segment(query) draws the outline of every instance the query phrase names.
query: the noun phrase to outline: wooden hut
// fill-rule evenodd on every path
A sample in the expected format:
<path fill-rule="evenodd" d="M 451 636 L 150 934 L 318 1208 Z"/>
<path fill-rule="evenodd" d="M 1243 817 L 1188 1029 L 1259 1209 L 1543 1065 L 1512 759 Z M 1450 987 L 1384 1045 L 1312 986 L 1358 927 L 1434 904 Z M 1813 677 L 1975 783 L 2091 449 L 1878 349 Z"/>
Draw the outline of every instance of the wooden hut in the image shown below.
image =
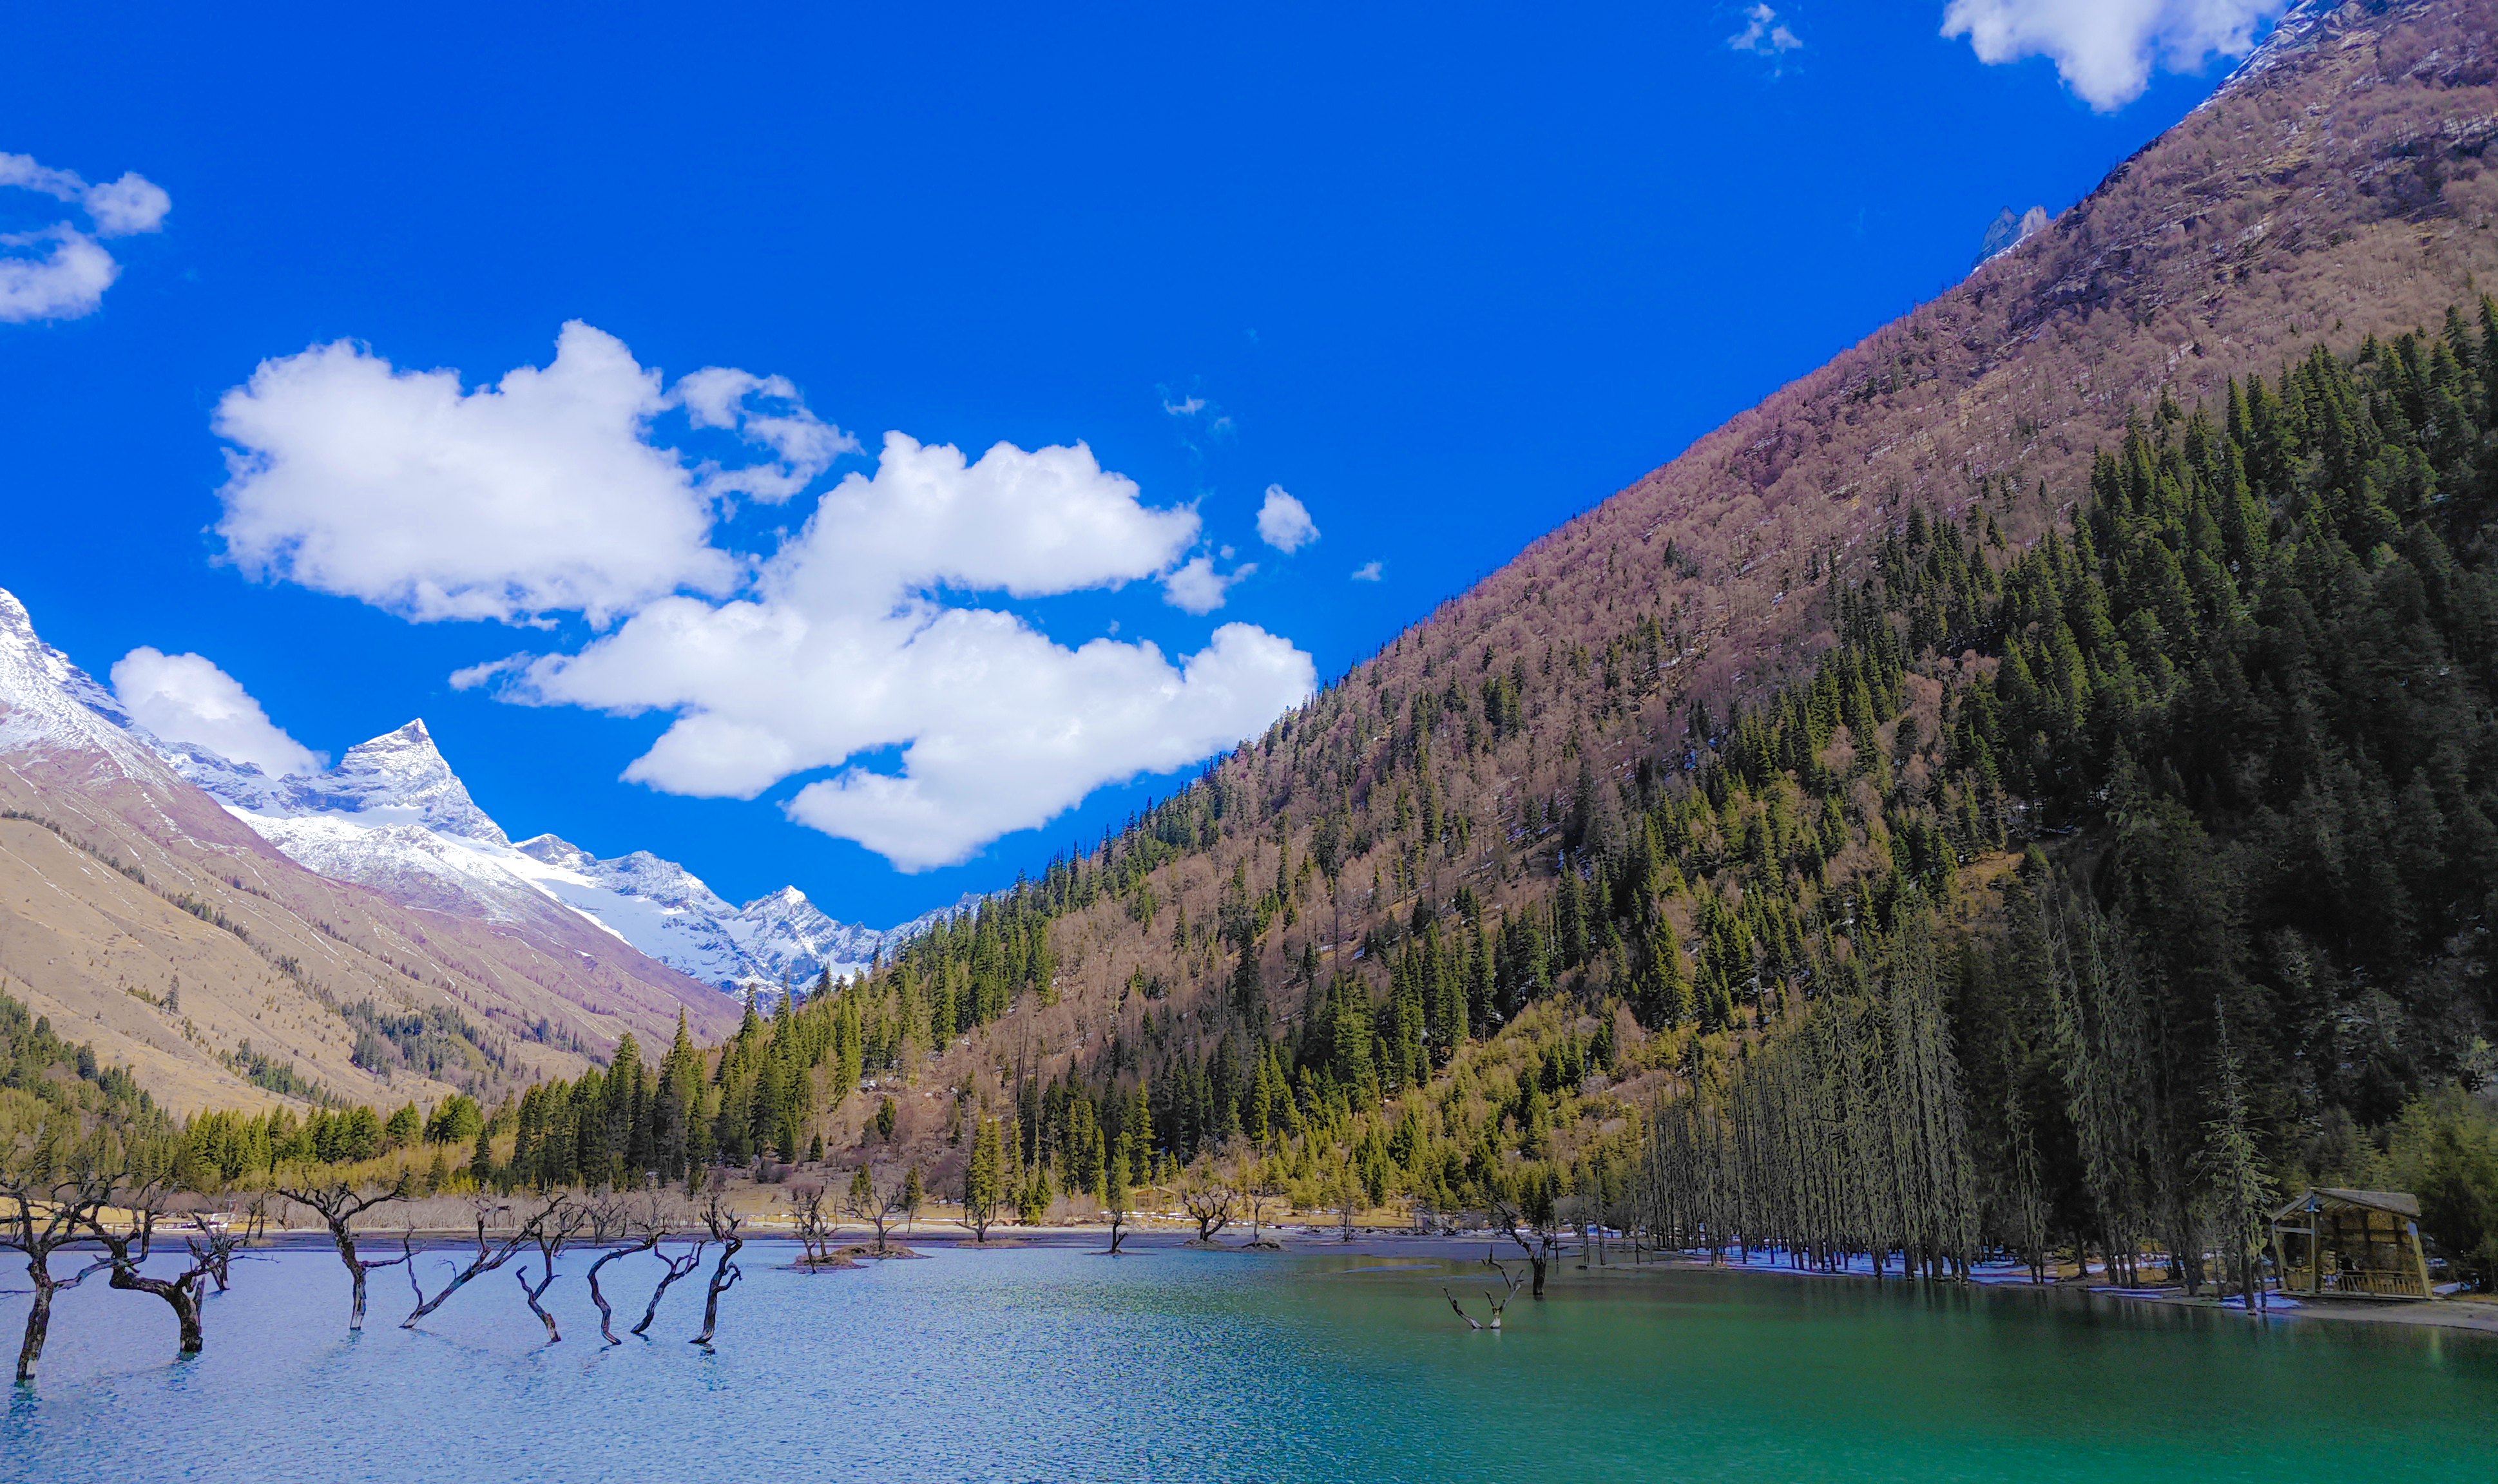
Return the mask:
<path fill-rule="evenodd" d="M 2273 1215 L 2272 1235 L 2282 1294 L 2305 1297 L 2345 1296 L 2386 1299 L 2425 1299 L 2430 1297 L 2429 1276 L 2418 1233 L 2419 1204 L 2411 1193 L 2313 1187 Z"/>

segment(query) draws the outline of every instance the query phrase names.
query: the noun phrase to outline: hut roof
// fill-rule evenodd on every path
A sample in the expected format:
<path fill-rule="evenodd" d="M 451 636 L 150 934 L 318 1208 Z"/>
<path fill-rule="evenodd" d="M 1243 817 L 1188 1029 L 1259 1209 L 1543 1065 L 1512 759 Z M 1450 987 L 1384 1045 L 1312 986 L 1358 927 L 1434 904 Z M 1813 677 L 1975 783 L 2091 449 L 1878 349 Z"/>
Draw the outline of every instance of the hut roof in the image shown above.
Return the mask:
<path fill-rule="evenodd" d="M 2374 1191 L 2330 1187 L 2311 1187 L 2308 1191 L 2290 1202 L 2275 1215 L 2276 1220 L 2324 1205 L 2384 1211 L 2417 1220 L 2420 1209 L 2416 1196 L 2408 1192 L 2392 1191 Z"/>

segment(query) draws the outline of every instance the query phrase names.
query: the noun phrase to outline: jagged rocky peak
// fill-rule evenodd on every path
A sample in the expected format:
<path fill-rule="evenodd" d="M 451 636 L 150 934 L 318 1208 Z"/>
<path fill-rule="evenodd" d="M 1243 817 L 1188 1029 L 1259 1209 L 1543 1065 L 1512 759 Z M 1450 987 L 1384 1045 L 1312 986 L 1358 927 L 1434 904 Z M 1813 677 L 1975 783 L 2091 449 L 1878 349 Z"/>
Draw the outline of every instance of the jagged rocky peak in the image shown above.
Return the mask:
<path fill-rule="evenodd" d="M 22 644 L 37 642 L 31 616 L 21 601 L 6 588 L 0 588 L 0 638 Z"/>
<path fill-rule="evenodd" d="M 2015 246 L 2046 228 L 2052 220 L 2043 205 L 2034 205 L 2017 217 L 2008 205 L 2002 209 L 1986 231 L 1974 264 L 1981 264 Z"/>
<path fill-rule="evenodd" d="M 0 752 L 64 747 L 101 751 L 114 758 L 125 770 L 142 755 L 152 755 L 152 739 L 141 734 L 112 693 L 38 635 L 27 609 L 13 593 L 0 588 Z"/>
<path fill-rule="evenodd" d="M 297 806 L 366 814 L 396 822 L 415 823 L 441 834 L 500 844 L 509 844 L 508 836 L 476 804 L 438 749 L 423 721 L 417 718 L 399 729 L 351 747 L 336 768 L 301 781 Z"/>
<path fill-rule="evenodd" d="M 533 859 L 545 864 L 576 870 L 584 870 L 599 863 L 592 853 L 551 833 L 547 833 L 517 843 L 515 848 Z"/>

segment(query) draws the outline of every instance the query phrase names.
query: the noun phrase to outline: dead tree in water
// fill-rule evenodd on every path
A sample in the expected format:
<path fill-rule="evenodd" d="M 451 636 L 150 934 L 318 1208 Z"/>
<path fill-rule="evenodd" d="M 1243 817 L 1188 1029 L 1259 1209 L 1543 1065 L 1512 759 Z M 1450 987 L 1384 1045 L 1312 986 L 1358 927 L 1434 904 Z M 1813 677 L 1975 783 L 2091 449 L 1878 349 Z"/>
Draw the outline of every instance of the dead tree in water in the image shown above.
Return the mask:
<path fill-rule="evenodd" d="M 830 1247 L 838 1231 L 838 1221 L 825 1209 L 826 1189 L 822 1182 L 816 1180 L 794 1180 L 785 1184 L 783 1195 L 792 1209 L 793 1228 L 802 1246 L 801 1267 L 812 1269 L 830 1264 Z"/>
<path fill-rule="evenodd" d="M 889 1251 L 889 1227 L 907 1215 L 912 1203 L 906 1181 L 877 1176 L 868 1165 L 862 1164 L 853 1176 L 844 1200 L 845 1210 L 870 1224 L 875 1232 L 874 1250 L 881 1255 Z"/>
<path fill-rule="evenodd" d="M 1503 1278 L 1505 1285 L 1505 1293 L 1496 1300 L 1488 1290 L 1485 1295 L 1491 1310 L 1490 1329 L 1496 1331 L 1501 1330 L 1503 1314 L 1507 1304 L 1514 1297 L 1521 1280 L 1511 1275 L 1505 1266 L 1493 1258 L 1488 1248 L 1486 1263 Z"/>
<path fill-rule="evenodd" d="M 1459 1318 L 1468 1325 L 1470 1331 L 1480 1331 L 1484 1326 L 1467 1314 L 1460 1305 L 1444 1285 L 1440 1290 Z"/>
<path fill-rule="evenodd" d="M 655 1253 L 663 1263 L 665 1271 L 654 1290 L 642 1319 L 629 1333 L 642 1338 L 655 1321 L 657 1309 L 668 1288 L 694 1270 L 699 1264 L 706 1246 L 704 1242 L 696 1241 L 689 1252 L 675 1258 L 654 1247 Z"/>
<path fill-rule="evenodd" d="M 541 1277 L 533 1286 L 529 1281 L 526 1262 L 514 1273 L 530 1310 L 546 1328 L 549 1344 L 560 1342 L 561 1337 L 553 1314 L 542 1307 L 540 1301 L 557 1277 L 555 1266 L 558 1254 L 590 1225 L 592 1217 L 587 1209 L 557 1195 L 534 1222 L 533 1242 L 541 1255 Z"/>
<path fill-rule="evenodd" d="M 591 1296 L 600 1314 L 600 1333 L 610 1347 L 623 1343 L 612 1332 L 612 1310 L 599 1285 L 599 1271 L 612 1260 L 637 1252 L 654 1250 L 670 1227 L 658 1196 L 650 1198 L 646 1216 L 637 1216 L 624 1207 L 621 1198 L 592 1205 L 592 1241 L 605 1242 L 613 1229 L 633 1240 L 625 1246 L 606 1249 L 592 1265 L 586 1277 Z"/>
<path fill-rule="evenodd" d="M 156 1225 L 163 1215 L 164 1184 L 151 1181 L 117 1198 L 133 1212 L 133 1225 L 124 1232 L 105 1224 L 99 1212 L 88 1220 L 88 1232 L 105 1247 L 111 1270 L 110 1285 L 118 1290 L 148 1293 L 168 1303 L 177 1320 L 180 1354 L 198 1354 L 205 1348 L 200 1291 L 215 1268 L 229 1254 L 236 1240 L 228 1233 L 214 1234 L 206 1245 L 195 1239 L 186 1243 L 192 1261 L 188 1268 L 170 1279 L 147 1277 L 142 1269 L 151 1256 Z"/>
<path fill-rule="evenodd" d="M 53 1296 L 110 1265 L 97 1262 L 67 1278 L 54 1275 L 49 1268 L 54 1254 L 80 1244 L 109 1199 L 124 1169 L 122 1146 L 112 1130 L 104 1128 L 82 1134 L 62 1121 L 69 1116 L 49 1112 L 39 1123 L 0 1127 L 0 1246 L 21 1252 L 34 1289 L 15 1376 L 20 1384 L 32 1384 L 47 1339 Z"/>
<path fill-rule="evenodd" d="M 298 1188 L 278 1187 L 277 1193 L 293 1203 L 311 1209 L 322 1217 L 330 1232 L 341 1261 L 350 1274 L 352 1288 L 349 1330 L 360 1331 L 366 1317 L 368 1273 L 411 1260 L 405 1251 L 400 1258 L 379 1261 L 360 1259 L 351 1223 L 358 1216 L 386 1203 L 405 1197 L 408 1182 L 403 1175 L 399 1184 L 378 1192 L 343 1181 Z"/>
<path fill-rule="evenodd" d="M 206 1216 L 195 1214 L 190 1218 L 190 1225 L 197 1236 L 185 1239 L 187 1247 L 209 1262 L 208 1276 L 219 1294 L 230 1291 L 232 1251 L 240 1240 L 228 1226 L 212 1225 Z"/>
<path fill-rule="evenodd" d="M 1552 1227 L 1554 1216 L 1553 1196 L 1542 1171 L 1530 1172 L 1530 1186 L 1522 1192 L 1519 1205 L 1496 1197 L 1492 1203 L 1492 1214 L 1510 1239 L 1520 1247 L 1532 1271 L 1532 1299 L 1543 1300 L 1548 1267 L 1555 1242 Z M 1535 1235 L 1532 1243 L 1520 1229 L 1522 1220 Z"/>
<path fill-rule="evenodd" d="M 745 1243 L 739 1233 L 743 1219 L 727 1212 L 719 1193 L 714 1193 L 704 1211 L 702 1219 L 713 1240 L 721 1244 L 721 1250 L 710 1280 L 703 1330 L 691 1342 L 708 1346 L 716 1334 L 720 1297 L 742 1278 L 742 1271 L 731 1261 Z"/>
<path fill-rule="evenodd" d="M 1265 1210 L 1283 1194 L 1282 1182 L 1271 1161 L 1247 1158 L 1240 1178 L 1236 1184 L 1252 1226 L 1251 1247 L 1264 1245 L 1262 1229 Z"/>
<path fill-rule="evenodd" d="M 476 1256 L 464 1268 L 458 1271 L 442 1290 L 429 1299 L 424 1295 L 413 1261 L 412 1235 L 403 1238 L 403 1248 L 409 1255 L 408 1274 L 419 1304 L 400 1326 L 410 1330 L 474 1279 L 502 1266 L 534 1239 L 543 1223 L 566 1204 L 566 1197 L 560 1195 L 497 1246 L 488 1242 L 489 1220 L 503 1214 L 507 1207 L 480 1199 L 475 1208 Z"/>
<path fill-rule="evenodd" d="M 1198 1244 L 1211 1246 L 1216 1236 L 1233 1217 L 1238 1200 L 1236 1192 L 1229 1184 L 1218 1180 L 1192 1181 L 1182 1192 L 1182 1207 L 1198 1225 Z"/>

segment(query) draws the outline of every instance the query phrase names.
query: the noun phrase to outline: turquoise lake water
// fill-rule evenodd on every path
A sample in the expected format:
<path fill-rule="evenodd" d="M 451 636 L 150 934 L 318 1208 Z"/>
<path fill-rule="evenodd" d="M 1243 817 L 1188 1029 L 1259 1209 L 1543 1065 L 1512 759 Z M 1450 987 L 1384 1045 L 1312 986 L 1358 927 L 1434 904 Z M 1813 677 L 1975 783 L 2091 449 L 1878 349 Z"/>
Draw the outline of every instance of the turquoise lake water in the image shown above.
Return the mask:
<path fill-rule="evenodd" d="M 1308 1250 L 1277 1257 L 1161 1250 L 1111 1259 L 1063 1247 L 931 1252 L 929 1259 L 814 1276 L 785 1270 L 792 1248 L 750 1245 L 712 1354 L 685 1342 L 699 1326 L 699 1278 L 672 1289 L 651 1342 L 603 1348 L 575 1259 L 550 1298 L 567 1337 L 550 1348 L 507 1272 L 481 1278 L 417 1332 L 399 1331 L 408 1290 L 397 1272 L 375 1274 L 372 1329 L 344 1335 L 345 1275 L 321 1251 L 260 1253 L 208 1305 L 208 1353 L 177 1364 L 171 1313 L 157 1301 L 90 1282 L 61 1300 L 42 1382 L 12 1394 L 0 1429 L 0 1480 L 154 1481 L 857 1480 L 861 1481 L 1322 1480 L 2006 1480 L 2115 1484 L 2137 1480 L 2498 1480 L 2498 1338 L 2403 1327 L 2270 1321 L 2079 1298 L 1697 1271 L 1559 1278 L 1542 1305 L 1520 1295 L 1503 1334 L 1465 1332 L 1437 1292 L 1451 1281 L 1481 1316 L 1484 1270 Z M 641 1255 L 609 1265 L 609 1291 L 637 1318 L 656 1264 Z M 0 1295 L 0 1328 L 13 1353 L 27 1300 Z"/>

